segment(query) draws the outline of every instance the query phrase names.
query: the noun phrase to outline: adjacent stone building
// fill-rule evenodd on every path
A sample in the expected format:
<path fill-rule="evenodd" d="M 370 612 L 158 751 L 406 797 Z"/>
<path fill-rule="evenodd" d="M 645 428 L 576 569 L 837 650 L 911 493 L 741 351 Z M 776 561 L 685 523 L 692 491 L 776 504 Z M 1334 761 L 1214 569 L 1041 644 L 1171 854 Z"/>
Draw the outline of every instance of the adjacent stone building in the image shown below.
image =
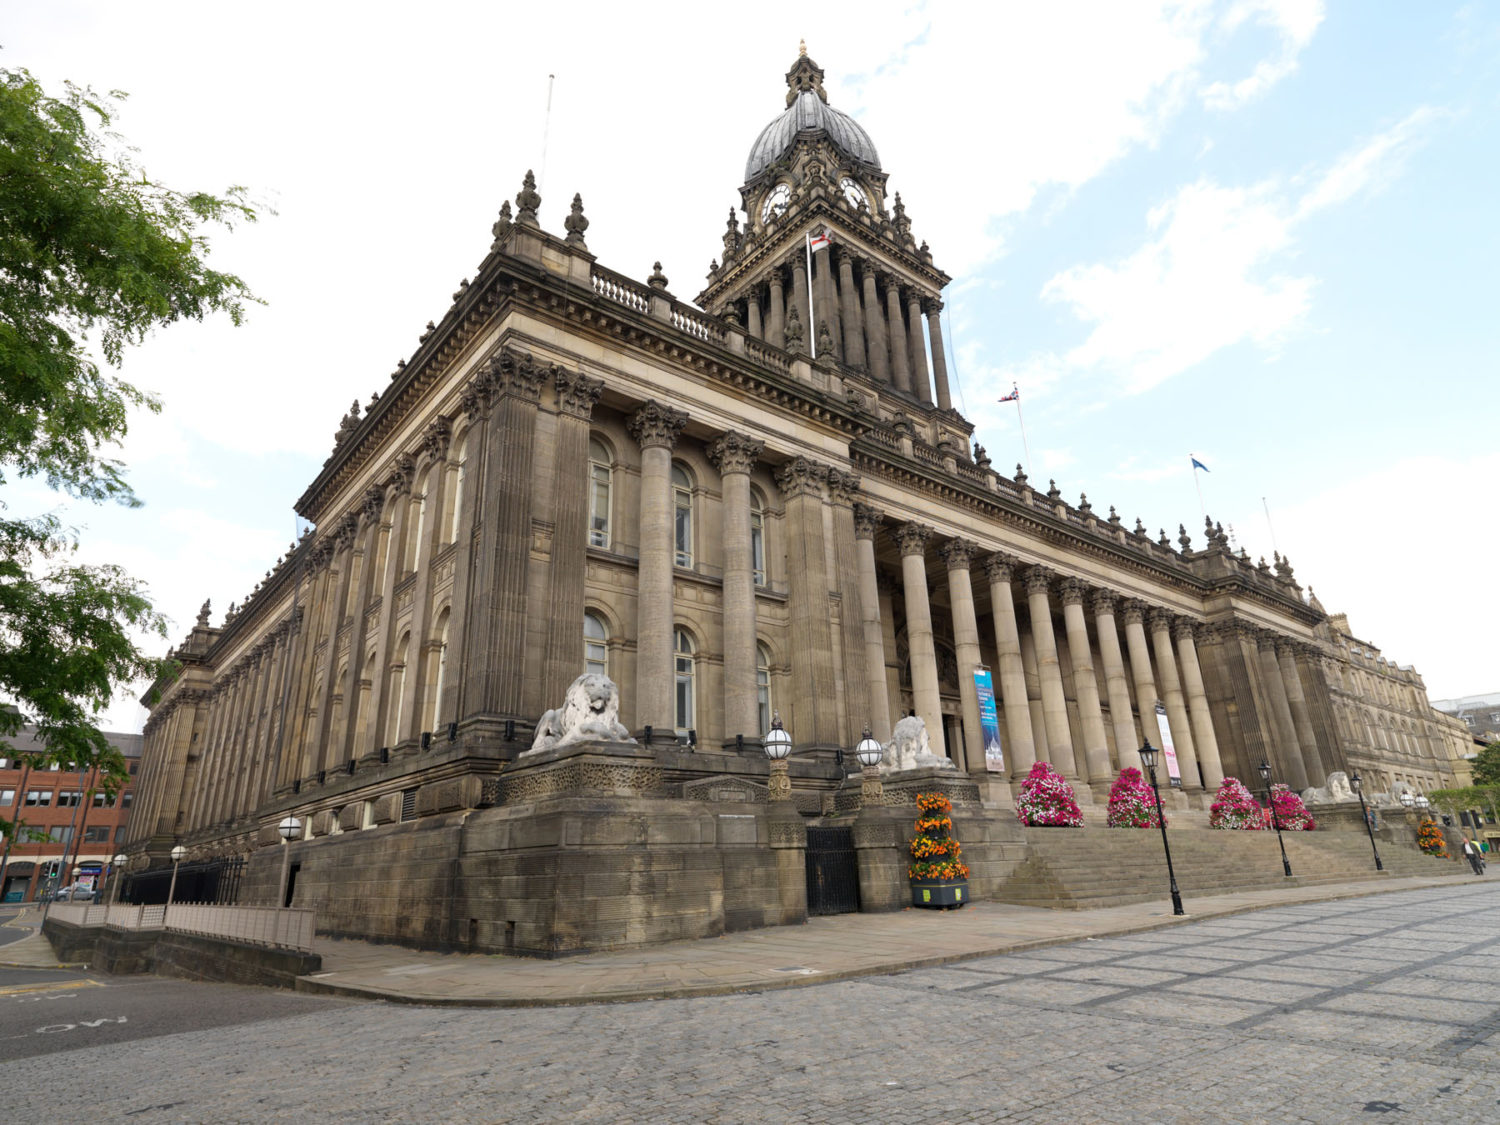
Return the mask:
<path fill-rule="evenodd" d="M 867 726 L 883 743 L 904 714 L 923 717 L 934 749 L 957 764 L 956 800 L 974 817 L 977 889 L 1008 863 L 1011 785 L 1044 760 L 1098 800 L 1144 741 L 1169 733 L 1180 768 L 1179 807 L 1200 807 L 1227 773 L 1249 779 L 1263 758 L 1297 790 L 1351 765 L 1432 786 L 1443 780 L 1435 735 L 1409 730 L 1425 706 L 1420 680 L 1400 674 L 1401 703 L 1366 704 L 1368 661 L 1348 653 L 1347 629 L 1306 598 L 1285 558 L 1271 566 L 1232 552 L 1219 524 L 1169 537 L 994 468 L 951 399 L 941 326 L 946 275 L 920 240 L 866 130 L 829 103 L 821 69 L 803 53 L 788 72 L 785 108 L 756 139 L 705 290 L 689 305 L 657 267 L 643 283 L 600 265 L 588 250 L 583 202 L 575 196 L 561 236 L 541 229 L 533 177 L 501 211 L 487 256 L 389 380 L 342 419 L 332 454 L 295 506 L 315 526 L 217 626 L 205 609 L 176 656 L 182 670 L 149 694 L 145 781 L 129 844 L 139 867 L 156 864 L 180 841 L 198 856 L 251 855 L 249 893 L 276 896 L 277 821 L 297 815 L 312 837 L 294 846 L 294 900 L 318 904 L 330 929 L 439 944 L 552 952 L 713 932 L 796 917 L 804 823 L 859 803 L 841 762 Z M 612 677 L 638 745 L 517 761 L 541 716 L 584 670 Z M 795 824 L 767 803 L 761 741 L 777 712 L 791 736 Z M 991 671 L 1004 760 L 985 754 L 975 668 Z"/>

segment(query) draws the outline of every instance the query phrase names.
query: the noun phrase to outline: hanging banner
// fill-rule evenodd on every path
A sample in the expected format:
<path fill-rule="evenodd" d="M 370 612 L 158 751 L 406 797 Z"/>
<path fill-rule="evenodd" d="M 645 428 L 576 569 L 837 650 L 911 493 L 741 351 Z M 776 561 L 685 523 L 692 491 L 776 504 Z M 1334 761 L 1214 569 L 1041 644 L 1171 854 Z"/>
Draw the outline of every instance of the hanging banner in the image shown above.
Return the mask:
<path fill-rule="evenodd" d="M 1159 735 L 1170 781 L 1170 786 L 1181 787 L 1181 778 L 1178 760 L 1172 740 L 1165 707 L 1159 700 L 1155 706 Z"/>
<path fill-rule="evenodd" d="M 976 687 L 982 739 L 984 744 L 986 769 L 991 772 L 1005 772 L 1005 767 L 996 705 L 990 669 L 977 665 L 973 672 Z"/>

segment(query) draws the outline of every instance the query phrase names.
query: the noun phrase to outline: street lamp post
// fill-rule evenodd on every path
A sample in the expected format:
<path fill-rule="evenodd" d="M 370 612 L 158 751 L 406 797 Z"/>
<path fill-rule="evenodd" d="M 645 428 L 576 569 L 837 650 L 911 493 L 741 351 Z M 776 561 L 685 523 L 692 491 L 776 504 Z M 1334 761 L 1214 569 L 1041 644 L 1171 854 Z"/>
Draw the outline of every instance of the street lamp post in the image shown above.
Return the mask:
<path fill-rule="evenodd" d="M 769 760 L 768 799 L 772 802 L 791 802 L 791 787 L 787 760 L 792 748 L 790 736 L 784 729 L 778 712 L 776 712 L 764 742 L 764 752 Z"/>
<path fill-rule="evenodd" d="M 883 759 L 884 749 L 873 737 L 867 724 L 863 731 L 862 739 L 855 749 L 856 756 L 862 767 L 861 807 L 883 806 L 883 787 L 878 768 Z"/>
<path fill-rule="evenodd" d="M 1160 751 L 1147 740 L 1141 748 L 1139 754 L 1142 764 L 1146 766 L 1149 774 L 1155 802 L 1169 876 L 1170 890 L 1173 907 L 1173 914 L 1180 916 L 1185 914 L 1171 859 L 1170 850 L 1160 798 L 1156 770 L 1157 757 Z"/>
<path fill-rule="evenodd" d="M 181 860 L 186 856 L 187 850 L 184 846 L 179 844 L 171 849 L 170 855 L 173 865 L 171 880 L 169 886 L 169 893 L 167 902 L 163 915 L 163 927 L 165 928 L 166 917 L 175 896 L 175 885 Z"/>
<path fill-rule="evenodd" d="M 1369 813 L 1362 794 L 1362 780 L 1357 771 L 1350 778 L 1351 787 L 1359 798 L 1362 812 L 1371 846 L 1376 870 L 1383 871 L 1383 865 L 1378 853 L 1373 836 L 1373 830 L 1370 820 Z"/>
<path fill-rule="evenodd" d="M 283 856 L 277 906 L 283 908 L 289 905 L 286 901 L 287 884 L 289 868 L 289 844 L 300 837 L 302 826 L 300 819 L 289 815 L 278 823 L 278 831 L 283 841 Z"/>
<path fill-rule="evenodd" d="M 114 856 L 112 862 L 113 866 L 109 906 L 111 910 L 118 897 L 119 883 L 123 874 L 123 869 L 128 860 L 127 856 L 122 853 Z"/>
<path fill-rule="evenodd" d="M 1286 854 L 1277 812 L 1274 801 L 1274 792 L 1271 781 L 1271 768 L 1267 760 L 1263 759 L 1258 770 L 1266 787 L 1267 799 L 1278 840 L 1285 876 L 1292 877 L 1293 873 Z"/>

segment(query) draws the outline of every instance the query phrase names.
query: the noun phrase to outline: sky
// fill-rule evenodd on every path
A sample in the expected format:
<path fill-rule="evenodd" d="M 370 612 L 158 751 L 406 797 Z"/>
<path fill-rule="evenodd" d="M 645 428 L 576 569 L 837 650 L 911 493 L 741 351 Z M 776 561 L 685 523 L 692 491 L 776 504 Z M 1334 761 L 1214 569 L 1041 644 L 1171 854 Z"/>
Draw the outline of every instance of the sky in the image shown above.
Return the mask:
<path fill-rule="evenodd" d="M 1330 612 L 1347 612 L 1355 635 L 1422 673 L 1432 699 L 1500 690 L 1491 574 L 1500 556 L 1500 455 L 1484 420 L 1500 414 L 1494 262 L 1500 261 L 1500 6 L 1447 0 L 1242 0 L 886 3 L 797 5 L 753 16 L 742 5 L 503 4 L 109 3 L 0 1 L 0 67 L 24 67 L 54 90 L 64 81 L 129 92 L 114 124 L 147 174 L 182 190 L 246 186 L 261 221 L 211 233 L 211 265 L 240 274 L 263 301 L 237 329 L 225 319 L 167 327 L 125 357 L 120 376 L 162 397 L 162 414 L 135 416 L 119 454 L 144 505 L 136 510 L 70 505 L 36 484 L 7 487 L 12 512 L 58 511 L 81 535 L 81 558 L 119 563 L 147 583 L 178 641 L 207 597 L 215 620 L 250 591 L 300 530 L 291 506 L 320 469 L 350 400 L 368 401 L 484 257 L 498 206 L 536 169 L 543 226 L 559 234 L 574 192 L 583 195 L 590 248 L 604 266 L 642 280 L 660 259 L 674 295 L 689 301 L 702 289 L 757 132 L 784 108 L 784 76 L 804 38 L 831 100 L 867 128 L 914 227 L 953 280 L 945 294 L 957 398 L 998 469 L 1025 461 L 1033 481 L 1175 536 L 1182 523 L 1200 546 L 1205 509 L 1255 558 L 1281 550 Z M 127 692 L 105 718 L 113 729 L 138 730 L 146 714 Z M 1026 429 L 1016 407 L 996 400 L 1017 385 Z"/>

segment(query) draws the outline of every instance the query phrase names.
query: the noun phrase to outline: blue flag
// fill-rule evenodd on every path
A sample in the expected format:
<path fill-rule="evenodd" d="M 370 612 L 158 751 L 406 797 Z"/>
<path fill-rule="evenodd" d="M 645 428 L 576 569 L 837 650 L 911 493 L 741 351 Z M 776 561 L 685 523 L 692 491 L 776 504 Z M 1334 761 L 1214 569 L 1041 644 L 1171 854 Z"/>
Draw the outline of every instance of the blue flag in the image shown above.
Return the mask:
<path fill-rule="evenodd" d="M 1206 465 L 1190 455 L 1190 460 L 1194 469 L 1200 469 L 1206 472 L 1210 471 Z"/>

